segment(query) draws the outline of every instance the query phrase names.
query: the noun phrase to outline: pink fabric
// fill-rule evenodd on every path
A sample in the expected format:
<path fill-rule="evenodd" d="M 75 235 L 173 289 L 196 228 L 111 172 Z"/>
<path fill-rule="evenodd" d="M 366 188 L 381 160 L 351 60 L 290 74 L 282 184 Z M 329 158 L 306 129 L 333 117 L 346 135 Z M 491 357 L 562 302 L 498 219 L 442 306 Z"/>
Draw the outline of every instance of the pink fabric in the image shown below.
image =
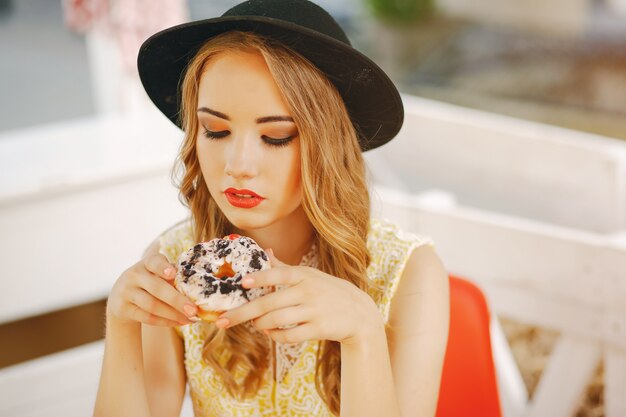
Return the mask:
<path fill-rule="evenodd" d="M 101 30 L 108 35 L 114 38 L 119 48 L 124 71 L 135 72 L 137 55 L 141 44 L 154 33 L 171 26 L 186 22 L 189 18 L 186 0 L 63 0 L 64 18 L 66 25 L 71 29 L 82 34 L 92 30 Z"/>
<path fill-rule="evenodd" d="M 109 9 L 108 0 L 63 0 L 62 4 L 64 12 L 64 23 L 71 29 L 80 33 L 84 33 L 92 29 L 94 23 L 105 19 Z"/>

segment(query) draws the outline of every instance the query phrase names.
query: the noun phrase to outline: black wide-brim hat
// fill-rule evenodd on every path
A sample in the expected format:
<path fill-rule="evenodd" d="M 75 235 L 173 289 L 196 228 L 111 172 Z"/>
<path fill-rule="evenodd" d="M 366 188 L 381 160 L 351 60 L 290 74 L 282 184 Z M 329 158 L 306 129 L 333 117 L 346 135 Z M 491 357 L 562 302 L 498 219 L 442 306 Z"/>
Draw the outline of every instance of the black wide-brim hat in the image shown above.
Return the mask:
<path fill-rule="evenodd" d="M 357 132 L 361 149 L 365 151 L 381 146 L 396 136 L 402 125 L 404 117 L 403 105 L 398 90 L 382 69 L 366 56 L 354 48 L 340 26 L 329 13 L 316 4 L 306 0 L 249 0 L 232 7 L 220 17 L 186 23 L 160 31 L 146 40 L 141 47 L 138 56 L 138 68 L 140 79 L 150 99 L 170 120 L 180 128 L 179 112 L 181 98 L 179 85 L 189 62 L 206 41 L 219 34 L 233 30 L 254 32 L 279 41 L 308 59 L 325 74 L 337 89 L 344 101 Z"/>

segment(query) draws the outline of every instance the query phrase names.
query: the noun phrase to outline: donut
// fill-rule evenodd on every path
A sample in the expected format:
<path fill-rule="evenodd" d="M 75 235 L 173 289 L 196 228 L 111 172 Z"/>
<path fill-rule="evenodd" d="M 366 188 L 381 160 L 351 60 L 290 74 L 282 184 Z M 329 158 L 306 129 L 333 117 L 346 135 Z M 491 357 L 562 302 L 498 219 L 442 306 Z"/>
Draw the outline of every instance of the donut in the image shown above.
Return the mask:
<path fill-rule="evenodd" d="M 199 307 L 198 317 L 206 321 L 215 321 L 221 313 L 244 304 L 269 292 L 271 288 L 258 288 L 246 289 L 241 286 L 242 277 L 249 273 L 269 269 L 270 267 L 269 257 L 255 241 L 249 237 L 232 234 L 222 238 L 216 238 L 206 242 L 199 243 L 180 255 L 178 262 L 178 272 L 174 281 L 175 287 Z"/>

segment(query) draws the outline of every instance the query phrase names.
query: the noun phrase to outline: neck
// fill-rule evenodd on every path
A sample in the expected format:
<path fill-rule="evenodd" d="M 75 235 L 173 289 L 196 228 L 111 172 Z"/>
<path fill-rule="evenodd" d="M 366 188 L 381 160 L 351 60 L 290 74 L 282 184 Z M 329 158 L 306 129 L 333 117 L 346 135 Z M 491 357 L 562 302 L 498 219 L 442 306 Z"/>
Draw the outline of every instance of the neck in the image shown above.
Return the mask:
<path fill-rule="evenodd" d="M 314 229 L 306 216 L 301 206 L 292 214 L 288 220 L 280 221 L 269 226 L 259 229 L 241 231 L 240 234 L 248 236 L 255 240 L 264 250 L 271 249 L 277 259 L 289 265 L 298 265 L 304 255 L 308 253 L 313 243 L 314 235 Z"/>

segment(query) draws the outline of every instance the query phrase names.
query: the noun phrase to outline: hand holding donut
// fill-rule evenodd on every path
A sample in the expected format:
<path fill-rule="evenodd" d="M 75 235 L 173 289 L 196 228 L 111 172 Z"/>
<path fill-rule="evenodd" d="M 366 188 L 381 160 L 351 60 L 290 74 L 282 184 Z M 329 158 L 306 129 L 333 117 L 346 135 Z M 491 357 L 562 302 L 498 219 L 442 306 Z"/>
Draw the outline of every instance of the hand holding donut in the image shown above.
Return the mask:
<path fill-rule="evenodd" d="M 175 285 L 177 289 L 195 303 L 198 308 L 198 316 L 205 321 L 215 321 L 220 314 L 270 292 L 269 288 L 262 288 L 246 289 L 241 284 L 242 279 L 249 273 L 269 269 L 270 265 L 268 256 L 253 239 L 235 234 L 231 234 L 222 238 L 216 238 L 206 242 L 198 243 L 180 255 L 178 260 L 179 270 L 175 278 Z"/>
<path fill-rule="evenodd" d="M 347 344 L 365 341 L 370 331 L 383 326 L 383 320 L 376 305 L 370 296 L 349 282 L 330 275 L 311 267 L 286 265 L 274 257 L 272 251 L 268 250 L 272 268 L 264 271 L 251 273 L 243 279 L 242 284 L 245 288 L 254 288 L 284 285 L 288 287 L 261 297 L 221 315 L 215 324 L 219 327 L 230 327 L 251 320 L 256 328 L 267 333 L 271 338 L 280 343 L 294 343 L 309 340 L 332 340 Z"/>
<path fill-rule="evenodd" d="M 195 317 L 197 313 L 197 307 L 186 297 L 175 289 L 172 283 L 176 273 L 176 267 L 170 264 L 165 256 L 161 254 L 154 254 L 143 259 L 124 271 L 113 286 L 107 302 L 107 317 L 112 317 L 122 322 L 139 322 L 151 325 L 166 326 L 178 326 L 195 322 L 189 318 Z"/>

